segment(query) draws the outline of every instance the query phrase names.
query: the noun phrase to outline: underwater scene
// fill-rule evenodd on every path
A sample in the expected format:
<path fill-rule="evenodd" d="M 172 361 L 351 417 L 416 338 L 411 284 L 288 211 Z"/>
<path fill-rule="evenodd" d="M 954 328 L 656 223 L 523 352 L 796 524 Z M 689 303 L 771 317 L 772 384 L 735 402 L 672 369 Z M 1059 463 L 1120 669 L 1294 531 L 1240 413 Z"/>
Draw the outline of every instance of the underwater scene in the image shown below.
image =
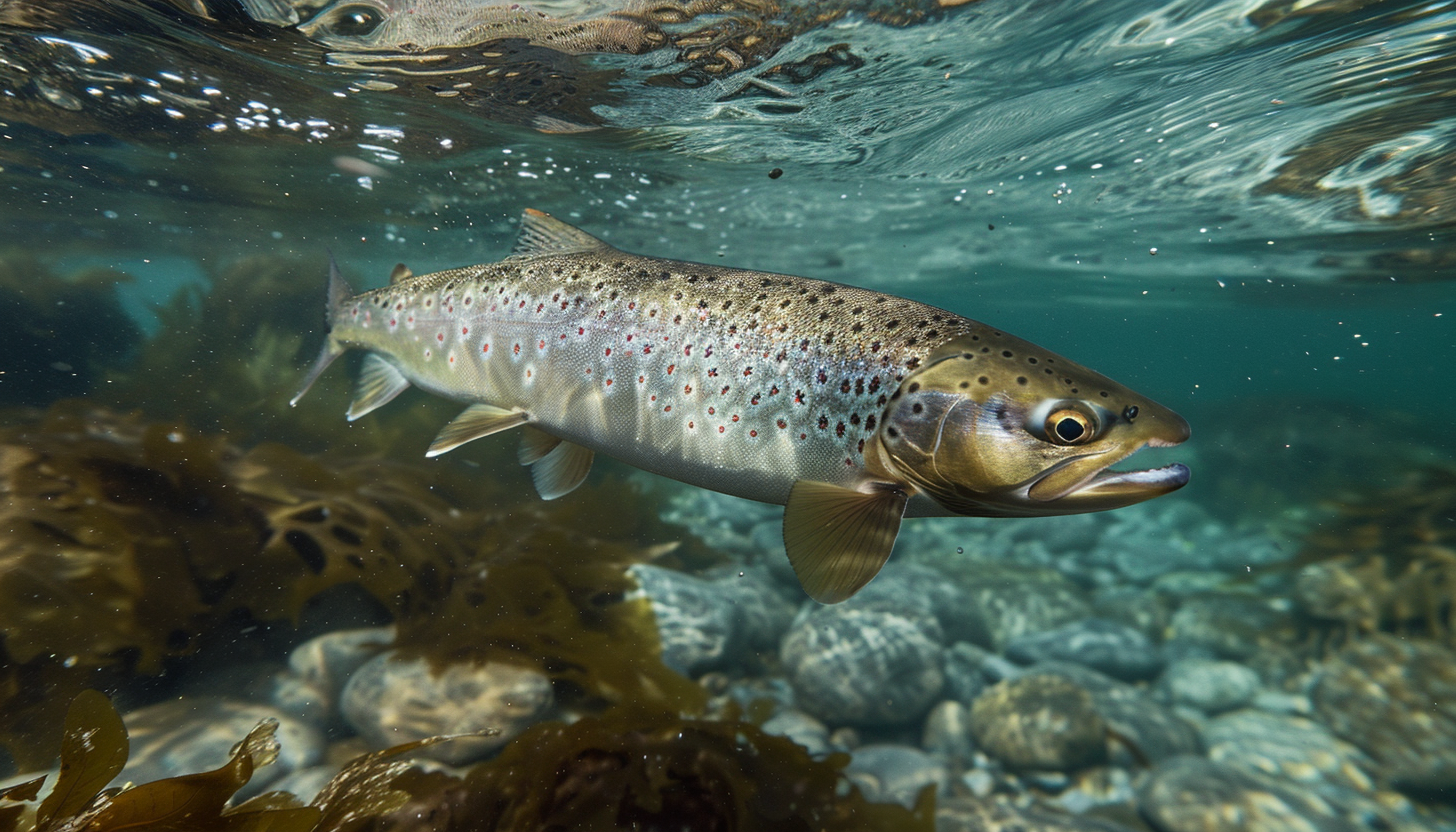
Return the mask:
<path fill-rule="evenodd" d="M 1456 1 L 1373 0 L 0 0 L 0 832 L 447 830 L 936 830 L 940 832 L 1456 832 Z"/>

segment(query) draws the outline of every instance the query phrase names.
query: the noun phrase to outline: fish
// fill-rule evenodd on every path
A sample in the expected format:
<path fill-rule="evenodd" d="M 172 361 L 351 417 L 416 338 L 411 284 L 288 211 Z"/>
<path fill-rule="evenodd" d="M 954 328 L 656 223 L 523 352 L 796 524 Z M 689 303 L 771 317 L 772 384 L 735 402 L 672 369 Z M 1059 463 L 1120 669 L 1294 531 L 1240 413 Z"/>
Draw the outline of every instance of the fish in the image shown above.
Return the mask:
<path fill-rule="evenodd" d="M 401 263 L 385 287 L 355 295 L 330 259 L 326 341 L 293 402 L 346 350 L 366 351 L 347 419 L 353 421 L 381 407 L 412 386 L 468 405 L 434 438 L 425 455 L 437 456 L 477 439 L 515 428 L 522 432 L 518 455 L 543 499 L 561 498 L 582 483 L 598 453 L 694 486 L 785 507 L 783 533 L 787 555 L 807 595 L 824 604 L 842 602 L 863 588 L 887 562 L 905 516 L 1032 517 L 1116 509 L 1175 491 L 1190 480 L 1186 465 L 1122 471 L 1110 468 L 1141 448 L 1176 446 L 1190 436 L 1189 424 L 1173 411 L 1092 370 L 992 326 L 906 298 L 822 280 L 630 254 L 546 213 L 527 208 L 512 254 L 500 261 L 417 276 Z"/>

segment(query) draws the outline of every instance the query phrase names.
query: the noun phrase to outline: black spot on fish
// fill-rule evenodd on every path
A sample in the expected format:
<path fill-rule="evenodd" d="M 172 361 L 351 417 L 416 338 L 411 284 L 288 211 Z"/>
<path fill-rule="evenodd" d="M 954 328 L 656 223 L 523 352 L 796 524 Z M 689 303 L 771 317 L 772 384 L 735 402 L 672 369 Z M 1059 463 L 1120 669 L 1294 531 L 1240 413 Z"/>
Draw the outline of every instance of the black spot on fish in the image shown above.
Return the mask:
<path fill-rule="evenodd" d="M 1129 405 L 1123 409 L 1123 418 L 1130 422 L 1138 416 L 1139 410 L 1137 406 L 1133 405 Z"/>

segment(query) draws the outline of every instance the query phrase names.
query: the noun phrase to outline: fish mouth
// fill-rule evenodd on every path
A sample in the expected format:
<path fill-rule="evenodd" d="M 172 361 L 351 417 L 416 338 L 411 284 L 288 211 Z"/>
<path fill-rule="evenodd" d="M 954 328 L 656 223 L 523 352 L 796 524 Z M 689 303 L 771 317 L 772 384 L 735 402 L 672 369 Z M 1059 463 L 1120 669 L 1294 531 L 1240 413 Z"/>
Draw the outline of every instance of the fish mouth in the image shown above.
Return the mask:
<path fill-rule="evenodd" d="M 1144 446 L 1139 446 L 1113 459 L 1106 459 L 1106 452 L 1085 455 L 1062 461 L 1035 479 L 1025 491 L 1031 502 L 1046 504 L 1047 508 L 1062 511 L 1086 512 L 1116 508 L 1140 502 L 1175 491 L 1187 484 L 1190 478 L 1190 470 L 1186 465 L 1175 463 L 1157 468 L 1132 470 L 1112 470 L 1110 466 L 1130 456 Z M 1151 438 L 1145 445 L 1151 447 L 1169 447 L 1180 443 Z"/>

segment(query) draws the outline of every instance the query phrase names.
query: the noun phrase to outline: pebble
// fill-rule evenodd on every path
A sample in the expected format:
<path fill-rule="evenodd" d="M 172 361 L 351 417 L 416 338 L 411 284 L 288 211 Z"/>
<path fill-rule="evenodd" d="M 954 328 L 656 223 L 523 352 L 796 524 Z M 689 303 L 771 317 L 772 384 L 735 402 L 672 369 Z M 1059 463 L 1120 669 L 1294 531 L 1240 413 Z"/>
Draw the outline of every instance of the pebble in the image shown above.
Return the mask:
<path fill-rule="evenodd" d="M 830 745 L 828 728 L 820 721 L 812 716 L 796 709 L 783 709 L 761 724 L 761 728 L 767 733 L 786 737 L 803 747 L 813 756 L 821 756 L 829 753 L 833 750 Z"/>
<path fill-rule="evenodd" d="M 1378 770 L 1373 761 L 1352 744 L 1339 739 L 1318 723 L 1301 717 L 1244 709 L 1224 714 L 1208 721 L 1203 730 L 1209 758 L 1219 762 L 1306 786 L 1321 782 L 1327 782 L 1364 792 L 1374 790 L 1374 782 L 1369 772 Z"/>
<path fill-rule="evenodd" d="M 424 658 L 397 658 L 392 650 L 371 660 L 359 668 L 344 689 L 341 708 L 345 719 L 375 750 L 432 736 L 493 730 L 499 732 L 490 736 L 460 739 L 431 746 L 416 754 L 450 764 L 462 764 L 499 748 L 533 724 L 547 717 L 553 706 L 553 692 L 549 678 L 536 668 L 499 662 L 452 664 L 436 674 Z"/>
<path fill-rule="evenodd" d="M 970 608 L 966 593 L 940 571 L 920 563 L 891 561 L 874 580 L 859 593 L 844 603 L 844 608 L 893 612 L 908 616 L 921 616 L 934 621 L 934 625 L 927 628 L 927 633 L 938 641 L 948 643 L 973 638 L 980 629 L 979 621 Z"/>
<path fill-rule="evenodd" d="M 274 705 L 286 712 L 320 726 L 329 726 L 336 718 L 340 695 L 349 678 L 362 664 L 388 647 L 394 641 L 393 627 L 371 627 L 337 631 L 312 638 L 294 648 L 289 654 L 287 670 L 274 676 L 268 698 Z"/>
<path fill-rule="evenodd" d="M 950 776 L 945 764 L 933 756 L 914 748 L 888 744 L 870 744 L 854 749 L 851 761 L 845 770 L 846 777 L 857 786 L 868 800 L 876 802 L 895 802 L 912 809 L 921 791 L 929 786 L 938 794 L 948 792 Z"/>
<path fill-rule="evenodd" d="M 807 606 L 782 640 L 780 658 L 799 707 L 832 725 L 894 725 L 918 720 L 940 696 L 945 681 L 941 666 L 941 644 L 927 632 L 923 618 L 891 612 L 815 606 Z"/>
<path fill-rule="evenodd" d="M 1224 764 L 1192 756 L 1179 756 L 1163 761 L 1150 774 L 1138 791 L 1140 811 L 1160 830 L 1168 832 L 1354 832 L 1360 828 L 1340 816 L 1336 807 L 1308 791 L 1279 785 Z"/>
<path fill-rule="evenodd" d="M 1048 674 L 1033 674 L 999 683 L 989 688 L 971 705 L 970 731 L 980 748 L 1010 768 L 1036 770 L 1070 770 L 1102 762 L 1106 755 L 1107 724 L 1097 711 L 1090 693 L 1066 678 Z"/>
<path fill-rule="evenodd" d="M 1293 619 L 1287 610 L 1280 609 L 1264 598 L 1232 593 L 1224 593 L 1186 599 L 1174 613 L 1169 625 L 1167 637 L 1169 642 L 1177 642 L 1200 648 L 1215 657 L 1237 661 L 1248 659 L 1273 641 L 1293 633 Z"/>
<path fill-rule="evenodd" d="M 1044 569 L 1026 569 L 1004 564 L 982 562 L 977 565 L 974 574 L 975 585 L 968 591 L 969 609 L 976 624 L 975 637 L 966 639 L 988 646 L 999 653 L 1018 636 L 1047 631 L 1090 616 L 1091 609 L 1081 590 L 1055 571 Z"/>
<path fill-rule="evenodd" d="M 1190 707 L 1211 714 L 1240 708 L 1251 703 L 1261 687 L 1259 676 L 1250 668 L 1235 662 L 1193 658 L 1177 661 L 1171 665 L 1159 680 L 1159 689 L 1167 700 L 1175 705 Z"/>
<path fill-rule="evenodd" d="M 231 759 L 233 748 L 264 719 L 277 719 L 278 759 L 270 765 L 258 767 L 242 793 L 244 797 L 259 792 L 273 781 L 292 772 L 313 766 L 322 759 L 325 743 L 322 732 L 312 725 L 268 705 L 228 699 L 189 698 L 184 700 L 170 700 L 127 713 L 122 717 L 129 736 L 130 756 L 120 779 L 141 783 L 213 770 L 223 766 Z"/>
<path fill-rule="evenodd" d="M 726 664 L 735 643 L 737 616 L 721 588 L 713 582 L 677 571 L 646 564 L 636 564 L 626 570 L 639 587 L 628 595 L 629 599 L 644 597 L 651 603 L 657 626 L 663 663 L 680 673 L 694 675 Z"/>
<path fill-rule="evenodd" d="M 996 680 L 988 679 L 982 669 L 987 658 L 994 655 L 968 642 L 961 641 L 956 643 L 942 654 L 942 666 L 945 683 L 944 693 L 947 698 L 953 699 L 967 705 L 982 693 L 987 686 Z"/>
<path fill-rule="evenodd" d="M 963 764 L 970 759 L 976 748 L 970 731 L 970 709 L 959 701 L 948 699 L 935 704 L 927 715 L 922 731 L 921 748 L 927 752 L 953 763 Z"/>
<path fill-rule="evenodd" d="M 1456 653 L 1433 642 L 1370 634 L 1350 643 L 1318 670 L 1310 697 L 1321 720 L 1337 735 L 1359 747 L 1377 761 L 1381 775 L 1398 786 L 1423 790 L 1447 790 L 1456 788 Z"/>
<path fill-rule="evenodd" d="M 1140 631 L 1123 624 L 1096 618 L 1087 618 L 1045 632 L 1024 634 L 1011 639 L 1006 645 L 1005 652 L 1010 659 L 1026 664 L 1054 660 L 1079 663 L 1116 678 L 1131 681 L 1153 678 L 1163 668 L 1163 658 L 1157 647 Z"/>
<path fill-rule="evenodd" d="M 1091 694 L 1095 708 L 1111 730 L 1111 761 L 1119 765 L 1136 766 L 1181 754 L 1199 753 L 1202 747 L 1197 729 L 1140 688 L 1118 681 L 1084 666 L 1063 662 L 1046 662 L 1034 666 L 1030 672 L 1055 674 L 1075 682 Z"/>
<path fill-rule="evenodd" d="M 1132 828 L 1107 820 L 1097 818 L 1058 814 L 1033 808 L 1024 808 L 1014 805 L 1003 795 L 984 796 L 955 796 L 937 802 L 935 829 L 939 832 L 1132 832 Z"/>

